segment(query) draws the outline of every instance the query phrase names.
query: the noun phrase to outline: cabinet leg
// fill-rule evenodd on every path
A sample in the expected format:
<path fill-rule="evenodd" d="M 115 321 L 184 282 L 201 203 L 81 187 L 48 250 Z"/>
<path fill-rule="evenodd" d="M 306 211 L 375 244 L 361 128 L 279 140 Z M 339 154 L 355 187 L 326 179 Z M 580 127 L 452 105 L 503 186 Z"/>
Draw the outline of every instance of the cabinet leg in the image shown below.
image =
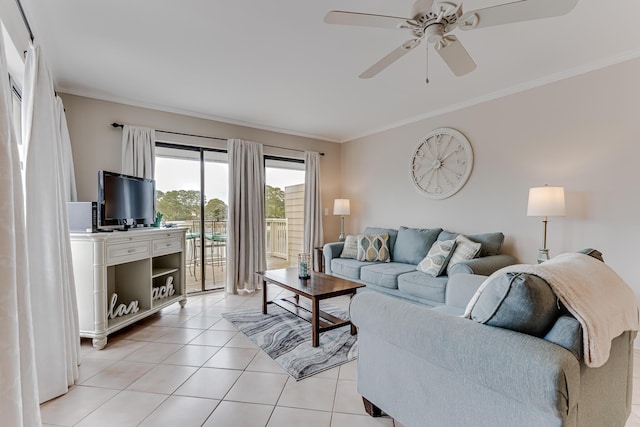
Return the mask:
<path fill-rule="evenodd" d="M 107 342 L 107 337 L 105 336 L 106 337 L 96 338 L 92 339 L 92 341 L 93 347 L 97 349 L 97 350 L 101 350 L 106 346 Z"/>
<path fill-rule="evenodd" d="M 362 397 L 366 413 L 373 417 L 381 417 L 383 411 L 374 404 L 364 397 Z"/>

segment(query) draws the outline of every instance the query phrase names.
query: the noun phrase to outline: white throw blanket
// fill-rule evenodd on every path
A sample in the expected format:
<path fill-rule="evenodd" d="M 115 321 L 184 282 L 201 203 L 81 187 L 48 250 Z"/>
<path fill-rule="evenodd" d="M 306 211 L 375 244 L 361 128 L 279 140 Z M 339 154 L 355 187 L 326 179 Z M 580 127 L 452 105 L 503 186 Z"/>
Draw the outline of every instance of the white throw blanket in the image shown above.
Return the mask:
<path fill-rule="evenodd" d="M 499 270 L 490 276 L 480 287 L 467 306 L 464 317 L 470 318 L 472 309 L 486 286 L 494 277 L 508 272 L 527 273 L 535 275 L 547 281 L 559 299 L 580 323 L 583 329 L 584 359 L 586 365 L 590 367 L 600 367 L 608 360 L 612 340 L 627 330 L 638 331 L 638 309 L 634 292 L 608 265 L 590 256 L 579 253 L 567 253 L 555 257 L 539 265 L 512 265 Z"/>

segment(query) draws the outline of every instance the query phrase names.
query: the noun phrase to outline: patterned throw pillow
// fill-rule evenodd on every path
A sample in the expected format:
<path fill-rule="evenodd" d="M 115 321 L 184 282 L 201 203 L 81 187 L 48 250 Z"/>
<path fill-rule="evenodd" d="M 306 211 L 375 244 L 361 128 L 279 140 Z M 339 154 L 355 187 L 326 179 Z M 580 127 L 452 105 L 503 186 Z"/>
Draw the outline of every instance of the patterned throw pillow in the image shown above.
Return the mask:
<path fill-rule="evenodd" d="M 358 254 L 358 237 L 353 235 L 347 235 L 345 239 L 343 248 L 339 258 L 347 258 L 356 259 Z"/>
<path fill-rule="evenodd" d="M 381 233 L 377 234 L 366 234 L 358 235 L 358 248 L 357 261 L 371 261 L 390 262 L 390 253 L 388 245 L 389 237 L 389 233 Z"/>
<path fill-rule="evenodd" d="M 434 243 L 426 257 L 419 263 L 416 269 L 432 276 L 436 277 L 440 275 L 444 272 L 456 246 L 456 239 L 441 241 L 437 241 Z"/>
<path fill-rule="evenodd" d="M 456 238 L 456 245 L 455 249 L 447 266 L 447 274 L 449 274 L 451 267 L 457 263 L 475 258 L 480 252 L 482 244 L 474 242 L 462 235 L 458 235 Z"/>

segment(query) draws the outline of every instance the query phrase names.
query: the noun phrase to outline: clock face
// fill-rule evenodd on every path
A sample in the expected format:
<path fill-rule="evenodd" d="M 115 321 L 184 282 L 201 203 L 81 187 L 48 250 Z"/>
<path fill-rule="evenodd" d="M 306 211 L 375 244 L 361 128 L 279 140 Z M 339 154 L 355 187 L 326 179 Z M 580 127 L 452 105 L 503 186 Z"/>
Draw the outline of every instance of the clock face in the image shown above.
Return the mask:
<path fill-rule="evenodd" d="M 422 139 L 413 153 L 410 167 L 411 177 L 415 185 L 425 196 L 435 199 L 442 199 L 450 197 L 462 188 L 468 179 L 472 170 L 473 162 L 473 155 L 472 148 L 466 137 L 456 130 L 447 128 L 440 128 L 433 131 Z"/>

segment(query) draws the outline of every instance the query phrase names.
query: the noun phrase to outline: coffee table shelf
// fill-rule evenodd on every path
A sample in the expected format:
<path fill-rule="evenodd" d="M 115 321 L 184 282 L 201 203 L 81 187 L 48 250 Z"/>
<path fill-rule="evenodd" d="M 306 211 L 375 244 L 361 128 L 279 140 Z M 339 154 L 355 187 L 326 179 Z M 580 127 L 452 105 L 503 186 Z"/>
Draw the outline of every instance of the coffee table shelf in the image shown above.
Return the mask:
<path fill-rule="evenodd" d="M 296 268 L 269 270 L 257 273 L 263 280 L 263 314 L 267 314 L 267 304 L 275 304 L 303 319 L 311 323 L 312 327 L 312 347 L 319 347 L 319 333 L 344 326 L 351 325 L 351 333 L 355 335 L 356 329 L 351 323 L 349 319 L 343 319 L 320 310 L 319 304 L 321 300 L 343 295 L 355 295 L 357 289 L 366 285 L 318 272 L 311 272 L 309 279 L 299 280 Z M 273 284 L 293 292 L 295 296 L 291 298 L 286 298 L 267 301 L 267 284 Z M 311 300 L 311 307 L 307 308 L 300 305 L 298 300 L 301 296 Z"/>
<path fill-rule="evenodd" d="M 295 297 L 289 297 L 275 300 L 268 302 L 274 304 L 311 323 L 313 314 L 312 310 L 300 305 L 295 301 Z M 348 325 L 351 322 L 347 319 L 343 319 L 320 310 L 318 311 L 319 318 L 319 332 L 323 332 L 329 330 Z"/>

